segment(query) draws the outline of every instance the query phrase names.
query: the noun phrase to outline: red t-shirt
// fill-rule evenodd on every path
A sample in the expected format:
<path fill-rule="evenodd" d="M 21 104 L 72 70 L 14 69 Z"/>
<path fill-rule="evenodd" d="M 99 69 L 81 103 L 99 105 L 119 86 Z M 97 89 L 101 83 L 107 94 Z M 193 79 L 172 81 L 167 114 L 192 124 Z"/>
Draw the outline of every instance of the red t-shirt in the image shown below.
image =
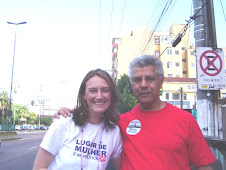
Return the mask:
<path fill-rule="evenodd" d="M 138 169 L 147 170 L 191 170 L 190 164 L 192 163 L 196 167 L 204 166 L 212 163 L 216 160 L 209 147 L 194 117 L 189 113 L 185 111 L 166 103 L 166 106 L 162 110 L 154 111 L 142 111 L 138 104 L 132 111 L 120 115 L 120 120 L 118 124 L 121 130 L 123 142 L 123 147 L 121 169 L 122 170 Z"/>

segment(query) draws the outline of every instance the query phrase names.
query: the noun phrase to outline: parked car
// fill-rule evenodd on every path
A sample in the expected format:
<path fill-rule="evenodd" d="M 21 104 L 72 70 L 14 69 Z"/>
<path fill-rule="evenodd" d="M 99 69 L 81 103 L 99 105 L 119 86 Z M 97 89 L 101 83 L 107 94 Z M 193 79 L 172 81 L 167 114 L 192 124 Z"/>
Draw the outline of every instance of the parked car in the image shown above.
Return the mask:
<path fill-rule="evenodd" d="M 29 130 L 29 127 L 25 125 L 20 128 L 23 130 Z"/>
<path fill-rule="evenodd" d="M 35 130 L 35 127 L 32 125 L 30 125 L 29 128 L 29 130 Z"/>
<path fill-rule="evenodd" d="M 21 130 L 21 126 L 20 125 L 16 125 L 15 128 L 15 130 Z"/>
<path fill-rule="evenodd" d="M 40 130 L 46 130 L 48 129 L 44 126 L 42 126 L 41 125 Z"/>
<path fill-rule="evenodd" d="M 34 125 L 35 130 L 38 130 L 38 125 Z"/>

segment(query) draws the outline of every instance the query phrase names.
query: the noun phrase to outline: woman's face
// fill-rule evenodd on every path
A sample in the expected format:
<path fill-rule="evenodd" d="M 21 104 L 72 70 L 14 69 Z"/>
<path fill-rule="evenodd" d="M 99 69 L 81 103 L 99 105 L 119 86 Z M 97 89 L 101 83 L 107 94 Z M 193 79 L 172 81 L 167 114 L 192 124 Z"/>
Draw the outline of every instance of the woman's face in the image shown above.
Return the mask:
<path fill-rule="evenodd" d="M 102 116 L 103 113 L 107 110 L 111 103 L 111 96 L 110 89 L 106 81 L 102 78 L 98 76 L 95 76 L 91 78 L 86 82 L 86 87 L 85 91 L 84 98 L 87 102 L 89 109 L 90 114 Z"/>

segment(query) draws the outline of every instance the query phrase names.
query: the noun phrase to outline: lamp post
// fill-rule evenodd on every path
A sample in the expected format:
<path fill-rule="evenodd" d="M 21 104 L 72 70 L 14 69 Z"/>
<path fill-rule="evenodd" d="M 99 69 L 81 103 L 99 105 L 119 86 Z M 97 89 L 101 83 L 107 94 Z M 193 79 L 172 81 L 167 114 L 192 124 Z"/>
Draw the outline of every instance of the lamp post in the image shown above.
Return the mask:
<path fill-rule="evenodd" d="M 16 37 L 17 29 L 17 25 L 26 24 L 26 22 L 15 23 L 11 22 L 6 22 L 9 24 L 15 25 L 16 27 L 15 33 L 14 46 L 13 58 L 12 69 L 11 82 L 10 97 L 10 102 L 8 114 L 8 132 L 9 130 L 10 120 L 10 116 L 12 101 L 12 92 L 13 80 L 14 66 L 15 51 L 16 43 Z"/>

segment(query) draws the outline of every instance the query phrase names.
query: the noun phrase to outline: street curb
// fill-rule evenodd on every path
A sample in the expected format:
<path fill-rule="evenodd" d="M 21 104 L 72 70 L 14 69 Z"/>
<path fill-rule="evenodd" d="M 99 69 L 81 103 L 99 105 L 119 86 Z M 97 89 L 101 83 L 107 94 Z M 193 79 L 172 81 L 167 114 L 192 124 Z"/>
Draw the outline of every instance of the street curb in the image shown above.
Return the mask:
<path fill-rule="evenodd" d="M 18 137 L 19 138 L 13 138 L 1 139 L 1 141 L 8 141 L 22 139 Z"/>
<path fill-rule="evenodd" d="M 19 138 L 17 132 L 6 132 L 2 131 L 4 132 L 0 132 L 0 140 L 4 141 L 8 140 L 12 140 L 17 139 Z"/>
<path fill-rule="evenodd" d="M 13 132 L 15 131 L 11 132 L 5 131 L 0 131 L 0 139 L 1 141 L 5 141 L 16 140 L 21 139 L 21 134 L 25 134 L 25 133 L 29 134 L 44 133 L 47 131 L 45 130 L 41 130 L 43 131 L 19 131 Z"/>

